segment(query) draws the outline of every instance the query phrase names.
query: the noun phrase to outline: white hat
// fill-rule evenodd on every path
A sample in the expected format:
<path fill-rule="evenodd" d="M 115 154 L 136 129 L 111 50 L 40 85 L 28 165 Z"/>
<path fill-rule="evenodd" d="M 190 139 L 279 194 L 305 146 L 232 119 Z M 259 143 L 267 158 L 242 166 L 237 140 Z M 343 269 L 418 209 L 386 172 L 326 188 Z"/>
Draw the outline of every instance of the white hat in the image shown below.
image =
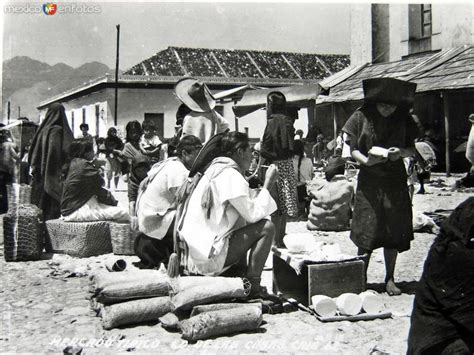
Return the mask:
<path fill-rule="evenodd" d="M 209 90 L 205 84 L 193 78 L 184 78 L 177 82 L 175 86 L 175 92 L 177 97 L 187 106 L 193 111 L 198 112 L 209 112 L 215 107 L 216 103 L 214 98 Z"/>

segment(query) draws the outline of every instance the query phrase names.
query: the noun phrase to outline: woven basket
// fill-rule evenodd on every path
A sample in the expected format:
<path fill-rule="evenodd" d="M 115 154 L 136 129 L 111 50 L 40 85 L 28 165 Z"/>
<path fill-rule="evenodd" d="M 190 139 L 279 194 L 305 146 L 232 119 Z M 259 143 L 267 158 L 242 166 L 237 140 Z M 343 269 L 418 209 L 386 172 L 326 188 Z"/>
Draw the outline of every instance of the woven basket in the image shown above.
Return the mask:
<path fill-rule="evenodd" d="M 110 236 L 109 224 L 105 221 L 89 222 L 66 222 L 60 219 L 46 221 L 46 227 L 50 237 L 53 251 L 57 253 L 64 253 L 72 256 L 83 257 L 95 256 L 112 252 L 112 248 Z"/>
<path fill-rule="evenodd" d="M 7 190 L 8 206 L 15 206 L 21 204 L 31 204 L 31 186 L 24 184 L 20 184 L 14 183 L 7 185 Z"/>
<path fill-rule="evenodd" d="M 43 246 L 43 238 L 42 211 L 36 206 L 29 204 L 21 204 L 19 205 L 10 206 L 7 214 L 3 217 L 4 249 L 4 256 L 6 261 L 18 261 L 37 260 L 41 257 Z"/>
<path fill-rule="evenodd" d="M 131 230 L 130 225 L 131 224 L 125 223 L 109 222 L 109 225 L 111 238 L 113 253 L 117 255 L 134 255 L 134 243 L 137 236 L 138 232 Z"/>

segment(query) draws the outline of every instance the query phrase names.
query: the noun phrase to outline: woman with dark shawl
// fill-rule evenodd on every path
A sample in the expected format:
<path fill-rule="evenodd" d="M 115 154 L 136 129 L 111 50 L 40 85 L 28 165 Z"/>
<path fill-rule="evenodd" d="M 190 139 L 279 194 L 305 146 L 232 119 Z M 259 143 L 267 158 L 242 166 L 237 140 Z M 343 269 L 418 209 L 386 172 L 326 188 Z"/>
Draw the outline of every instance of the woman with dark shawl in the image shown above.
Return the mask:
<path fill-rule="evenodd" d="M 58 103 L 54 103 L 49 106 L 45 117 L 32 140 L 28 161 L 31 167 L 32 175 L 32 190 L 31 201 L 43 211 L 44 221 L 60 217 L 60 204 L 62 192 L 62 171 L 63 166 L 68 160 L 68 155 L 69 147 L 73 139 L 73 134 L 68 124 L 64 106 Z"/>
<path fill-rule="evenodd" d="M 293 163 L 294 147 L 294 129 L 293 125 L 294 121 L 288 114 L 286 99 L 281 92 L 276 91 L 268 94 L 267 99 L 267 124 L 262 138 L 261 151 L 261 156 L 269 163 L 273 163 L 277 166 L 279 174 L 276 186 L 272 187 L 272 196 L 277 203 L 278 207 L 278 211 L 271 216 L 276 229 L 275 244 L 280 247 L 283 246 L 283 238 L 286 232 L 286 216 L 296 217 L 298 213 L 297 204 L 297 192 L 296 188 L 297 184 Z"/>
<path fill-rule="evenodd" d="M 377 78 L 363 80 L 364 104 L 348 120 L 343 129 L 348 134 L 352 157 L 360 164 L 350 238 L 357 245 L 359 255 L 367 254 L 366 271 L 373 250 L 383 246 L 384 252 L 386 275 L 386 290 L 389 295 L 399 295 L 401 292 L 394 282 L 395 265 L 398 253 L 408 250 L 413 237 L 412 222 L 412 209 L 407 184 L 407 177 L 402 157 L 414 156 L 414 141 L 417 135 L 417 128 L 408 111 L 413 103 L 416 84 L 390 78 Z M 375 155 L 376 150 L 383 151 L 385 156 Z"/>
<path fill-rule="evenodd" d="M 470 197 L 459 205 L 442 225 L 438 236 L 432 245 L 424 265 L 423 273 L 417 287 L 411 319 L 411 325 L 408 341 L 408 354 L 474 354 L 474 197 Z"/>

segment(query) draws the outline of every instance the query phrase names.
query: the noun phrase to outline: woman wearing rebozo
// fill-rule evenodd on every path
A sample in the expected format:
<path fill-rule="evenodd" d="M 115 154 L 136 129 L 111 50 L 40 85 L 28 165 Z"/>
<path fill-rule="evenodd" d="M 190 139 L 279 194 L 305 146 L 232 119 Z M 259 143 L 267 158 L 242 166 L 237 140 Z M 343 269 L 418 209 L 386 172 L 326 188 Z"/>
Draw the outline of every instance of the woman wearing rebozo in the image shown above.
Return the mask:
<path fill-rule="evenodd" d="M 189 248 L 188 265 L 188 271 L 205 275 L 219 275 L 233 265 L 247 262 L 247 252 L 249 252 L 246 277 L 252 283 L 250 297 L 265 297 L 265 291 L 260 287 L 261 275 L 266 260 L 270 252 L 275 232 L 274 226 L 269 217 L 277 208 L 276 203 L 270 195 L 269 190 L 275 182 L 278 176 L 276 166 L 269 166 L 263 187 L 256 197 L 251 198 L 249 186 L 244 176 L 244 172 L 249 169 L 252 157 L 249 140 L 246 134 L 238 132 L 226 133 L 221 142 L 221 156 L 214 159 L 206 170 L 189 199 L 189 204 L 184 215 L 180 234 Z"/>
<path fill-rule="evenodd" d="M 366 268 L 373 250 L 383 246 L 384 252 L 386 275 L 386 290 L 389 295 L 399 295 L 402 291 L 394 284 L 394 271 L 398 252 L 407 251 L 413 238 L 412 217 L 412 208 L 408 190 L 406 172 L 402 158 L 415 155 L 414 141 L 417 136 L 417 127 L 409 112 L 414 100 L 416 84 L 390 78 L 378 78 L 363 80 L 364 104 L 348 120 L 343 129 L 349 137 L 352 157 L 360 164 L 350 238 L 357 245 L 359 255 L 367 254 Z"/>

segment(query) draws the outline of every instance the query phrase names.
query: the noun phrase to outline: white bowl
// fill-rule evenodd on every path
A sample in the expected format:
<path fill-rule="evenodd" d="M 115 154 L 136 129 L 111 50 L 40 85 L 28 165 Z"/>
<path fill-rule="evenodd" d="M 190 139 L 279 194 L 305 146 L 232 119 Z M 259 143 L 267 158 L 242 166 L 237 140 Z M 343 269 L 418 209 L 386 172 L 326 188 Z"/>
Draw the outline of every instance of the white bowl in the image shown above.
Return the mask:
<path fill-rule="evenodd" d="M 317 248 L 317 243 L 315 237 L 310 233 L 293 233 L 291 234 L 287 234 L 283 239 L 284 244 L 290 252 L 297 253 L 309 253 Z"/>

